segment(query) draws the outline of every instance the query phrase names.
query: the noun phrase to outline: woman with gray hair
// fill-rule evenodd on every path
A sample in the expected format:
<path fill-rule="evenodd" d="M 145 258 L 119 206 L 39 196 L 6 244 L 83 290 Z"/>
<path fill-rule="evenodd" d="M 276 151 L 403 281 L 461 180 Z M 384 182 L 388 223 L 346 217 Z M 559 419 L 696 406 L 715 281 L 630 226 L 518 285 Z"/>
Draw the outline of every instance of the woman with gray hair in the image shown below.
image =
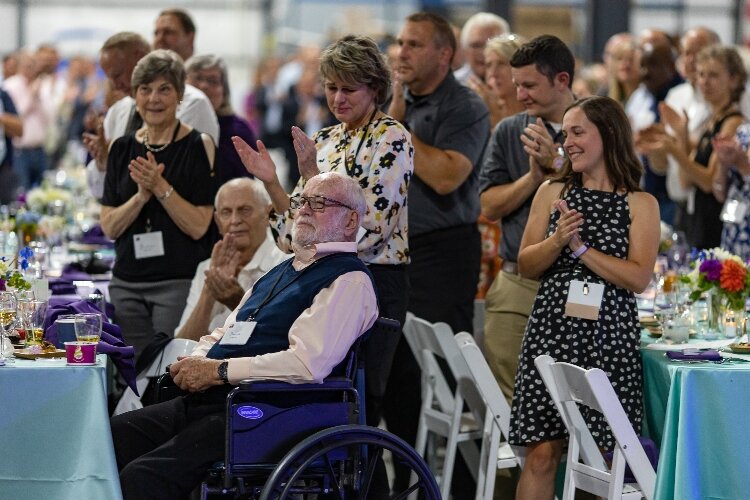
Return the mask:
<path fill-rule="evenodd" d="M 155 50 L 141 59 L 134 69 L 131 82 L 137 110 L 143 119 L 144 125 L 135 132 L 113 141 L 109 152 L 100 219 L 105 234 L 115 240 L 116 261 L 109 290 L 116 311 L 115 320 L 121 326 L 125 340 L 136 348 L 137 357 L 156 332 L 173 332 L 179 322 L 196 266 L 210 255 L 212 241 L 208 230 L 212 218 L 216 179 L 213 167 L 215 149 L 211 138 L 180 122 L 174 114 L 185 90 L 185 71 L 181 58 L 172 50 Z"/>
<path fill-rule="evenodd" d="M 328 107 L 341 124 L 321 129 L 310 139 L 297 126 L 291 129 L 301 177 L 290 198 L 279 181 L 275 165 L 261 140 L 256 142 L 257 151 L 236 136 L 233 141 L 246 168 L 265 184 L 273 204 L 271 224 L 279 246 L 286 251 L 292 248 L 291 230 L 296 211 L 290 209 L 290 200 L 299 196 L 307 180 L 321 172 L 339 172 L 355 179 L 363 189 L 367 203 L 367 211 L 361 223 L 360 234 L 357 239 L 359 257 L 368 265 L 376 284 L 381 315 L 403 322 L 405 318 L 408 288 L 406 265 L 409 261 L 407 230 L 406 196 L 413 169 L 413 149 L 409 132 L 397 121 L 380 111 L 379 107 L 385 102 L 390 86 L 390 72 L 375 42 L 368 37 L 348 35 L 328 46 L 321 56 L 320 71 Z M 398 336 L 371 338 L 365 348 L 367 375 L 367 422 L 377 426 L 380 415 L 380 405 Z M 326 204 L 325 210 L 339 210 L 336 206 Z"/>
<path fill-rule="evenodd" d="M 227 66 L 221 57 L 212 54 L 192 56 L 186 63 L 187 83 L 203 91 L 211 102 L 218 119 L 220 131 L 217 152 L 216 167 L 220 185 L 231 179 L 239 177 L 253 177 L 244 167 L 230 139 L 235 136 L 239 137 L 249 144 L 254 144 L 257 138 L 251 129 L 247 121 L 237 115 L 231 105 Z"/>

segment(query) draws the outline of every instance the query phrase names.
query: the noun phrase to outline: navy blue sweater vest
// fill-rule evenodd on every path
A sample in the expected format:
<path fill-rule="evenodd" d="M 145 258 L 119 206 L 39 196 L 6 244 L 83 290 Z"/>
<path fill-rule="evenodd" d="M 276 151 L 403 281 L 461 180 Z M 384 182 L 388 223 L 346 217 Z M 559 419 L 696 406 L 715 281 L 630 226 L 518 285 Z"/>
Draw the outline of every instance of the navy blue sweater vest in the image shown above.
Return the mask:
<path fill-rule="evenodd" d="M 289 348 L 288 333 L 292 325 L 305 309 L 310 307 L 316 295 L 343 274 L 354 271 L 362 271 L 372 279 L 370 272 L 355 253 L 335 253 L 320 259 L 301 271 L 296 271 L 291 264 L 292 258 L 276 266 L 255 283 L 252 294 L 238 312 L 236 321 L 246 321 L 253 312 L 260 306 L 255 318 L 257 325 L 247 343 L 243 345 L 222 345 L 216 342 L 207 354 L 208 358 L 221 359 L 256 356 L 285 350 Z M 270 295 L 270 300 L 262 305 Z"/>

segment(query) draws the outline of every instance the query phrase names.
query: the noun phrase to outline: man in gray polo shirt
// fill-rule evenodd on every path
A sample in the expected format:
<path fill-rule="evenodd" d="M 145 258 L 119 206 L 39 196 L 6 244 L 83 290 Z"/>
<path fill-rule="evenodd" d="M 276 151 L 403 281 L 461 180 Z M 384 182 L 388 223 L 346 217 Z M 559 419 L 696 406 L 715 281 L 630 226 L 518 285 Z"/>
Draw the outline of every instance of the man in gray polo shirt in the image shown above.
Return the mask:
<path fill-rule="evenodd" d="M 414 148 L 414 174 L 408 192 L 410 262 L 408 273 L 410 282 L 409 311 L 431 322 L 447 322 L 455 332 L 472 331 L 473 303 L 479 274 L 481 246 L 476 222 L 479 216 L 478 177 L 482 154 L 490 133 L 488 110 L 478 95 L 457 81 L 451 71 L 451 62 L 456 46 L 454 34 L 446 20 L 429 12 L 409 15 L 398 37 L 399 50 L 394 78 L 393 94 L 388 113 L 409 127 Z M 420 372 L 403 337 L 395 356 L 384 403 L 388 429 L 413 443 L 418 421 L 420 397 L 419 388 Z"/>
<path fill-rule="evenodd" d="M 517 255 L 534 194 L 547 175 L 563 163 L 559 146 L 563 141 L 560 129 L 565 108 L 575 99 L 570 88 L 574 75 L 574 58 L 567 46 L 555 36 L 544 35 L 527 42 L 513 56 L 510 62 L 518 100 L 525 105 L 526 111 L 507 118 L 500 122 L 492 134 L 480 175 L 480 197 L 482 214 L 492 220 L 502 219 L 502 238 L 499 252 L 503 260 L 503 267 L 486 296 L 485 339 L 485 354 L 506 398 L 511 401 L 520 348 L 528 317 L 531 311 L 538 287 L 538 281 L 523 278 L 517 273 Z"/>

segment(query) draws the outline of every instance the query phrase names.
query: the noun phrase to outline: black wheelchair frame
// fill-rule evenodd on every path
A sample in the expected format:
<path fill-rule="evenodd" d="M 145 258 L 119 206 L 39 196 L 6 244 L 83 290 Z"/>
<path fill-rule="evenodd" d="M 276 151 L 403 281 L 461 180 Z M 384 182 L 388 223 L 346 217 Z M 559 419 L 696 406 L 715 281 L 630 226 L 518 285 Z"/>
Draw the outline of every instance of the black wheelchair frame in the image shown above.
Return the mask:
<path fill-rule="evenodd" d="M 401 439 L 383 430 L 365 425 L 364 406 L 360 393 L 364 393 L 364 366 L 358 354 L 360 345 L 371 335 L 400 331 L 400 322 L 380 317 L 373 327 L 354 344 L 346 358 L 322 384 L 292 384 L 274 381 L 243 381 L 228 393 L 226 409 L 225 461 L 208 472 L 209 479 L 201 485 L 201 499 L 214 498 L 218 495 L 254 499 L 317 498 L 374 499 L 371 488 L 384 452 L 389 452 L 392 460 L 408 467 L 416 478 L 404 491 L 392 492 L 388 498 L 403 499 L 414 493 L 427 500 L 439 500 L 440 494 L 436 481 L 422 457 Z M 159 400 L 165 400 L 161 394 L 175 395 L 167 388 L 174 386 L 168 373 L 159 379 Z"/>

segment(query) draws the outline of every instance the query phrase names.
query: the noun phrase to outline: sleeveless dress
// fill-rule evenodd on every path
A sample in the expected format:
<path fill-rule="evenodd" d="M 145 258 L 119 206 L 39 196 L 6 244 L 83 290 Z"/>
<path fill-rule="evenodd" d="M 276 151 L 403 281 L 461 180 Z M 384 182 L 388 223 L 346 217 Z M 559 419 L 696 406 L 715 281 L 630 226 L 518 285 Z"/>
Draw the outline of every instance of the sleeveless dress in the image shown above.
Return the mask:
<path fill-rule="evenodd" d="M 534 359 L 541 354 L 549 354 L 557 361 L 564 361 L 586 368 L 601 368 L 609 377 L 635 430 L 639 433 L 642 417 L 642 374 L 639 347 L 640 332 L 635 298 L 632 292 L 610 284 L 573 258 L 569 249 L 565 247 L 555 262 L 542 276 L 539 289 L 525 332 L 513 396 L 509 442 L 518 445 L 565 438 L 567 434 L 563 423 L 534 365 Z M 629 242 L 630 215 L 627 195 L 591 190 L 573 185 L 564 197 L 569 207 L 583 213 L 585 222 L 581 229 L 581 237 L 591 248 L 622 259 L 627 257 Z M 566 300 L 571 280 L 585 278 L 590 282 L 603 283 L 605 287 L 598 321 L 564 316 Z M 582 413 L 599 445 L 606 450 L 614 448 L 614 440 L 603 417 L 597 413 L 582 407 Z M 560 213 L 555 211 L 551 214 L 546 236 L 553 234 Z"/>
<path fill-rule="evenodd" d="M 717 200 L 711 192 L 707 193 L 696 187 L 694 193 L 694 213 L 687 216 L 686 235 L 688 244 L 699 249 L 708 249 L 720 246 L 723 225 L 720 216 L 723 204 Z M 712 128 L 704 131 L 697 145 L 694 160 L 695 162 L 708 168 L 710 157 L 713 152 L 712 139 L 720 132 L 723 125 L 726 120 L 733 117 L 742 116 L 741 113 L 733 111 L 724 115 L 716 121 Z"/>

